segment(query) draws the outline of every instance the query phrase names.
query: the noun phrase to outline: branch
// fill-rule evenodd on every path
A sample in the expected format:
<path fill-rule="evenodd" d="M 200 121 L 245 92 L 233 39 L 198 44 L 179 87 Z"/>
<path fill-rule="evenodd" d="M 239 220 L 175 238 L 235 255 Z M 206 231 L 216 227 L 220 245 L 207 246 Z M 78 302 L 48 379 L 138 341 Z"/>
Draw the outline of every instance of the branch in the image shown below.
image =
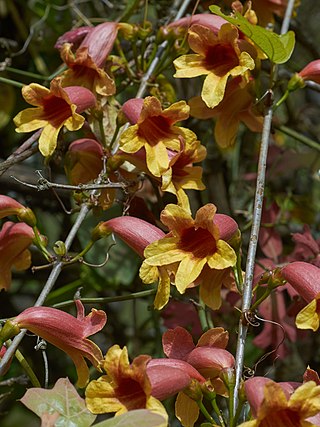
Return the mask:
<path fill-rule="evenodd" d="M 242 315 L 250 309 L 252 297 L 252 287 L 256 253 L 261 220 L 262 209 L 264 194 L 264 189 L 266 169 L 266 165 L 271 127 L 273 114 L 273 106 L 272 103 L 268 107 L 264 120 L 261 144 L 259 158 L 253 217 L 247 257 L 242 306 Z M 247 322 L 241 316 L 239 324 L 236 358 L 236 381 L 234 395 L 234 407 L 236 411 L 238 404 L 238 396 L 242 375 L 244 359 L 244 354 L 245 344 L 248 328 Z M 281 29 L 281 34 L 284 34 L 288 31 L 293 10 L 295 0 L 289 0 Z M 276 76 L 276 68 L 275 73 Z"/>

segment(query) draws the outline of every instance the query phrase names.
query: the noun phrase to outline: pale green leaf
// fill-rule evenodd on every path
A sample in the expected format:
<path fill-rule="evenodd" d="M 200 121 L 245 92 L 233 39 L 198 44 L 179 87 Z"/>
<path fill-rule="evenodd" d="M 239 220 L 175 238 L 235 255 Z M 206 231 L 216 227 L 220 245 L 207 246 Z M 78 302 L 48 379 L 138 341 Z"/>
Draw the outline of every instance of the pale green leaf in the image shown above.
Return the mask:
<path fill-rule="evenodd" d="M 161 415 L 157 414 L 145 409 L 139 410 L 133 410 L 120 415 L 113 418 L 99 423 L 94 425 L 94 427 L 162 427 L 165 423 L 165 419 Z"/>
<path fill-rule="evenodd" d="M 285 63 L 290 57 L 293 51 L 295 43 L 295 35 L 293 31 L 290 31 L 283 35 L 279 35 L 260 26 L 251 24 L 249 21 L 238 12 L 234 12 L 234 16 L 230 16 L 223 14 L 218 6 L 214 5 L 209 7 L 211 12 L 223 18 L 230 23 L 234 25 L 257 45 L 267 56 L 271 61 L 277 64 Z"/>
<path fill-rule="evenodd" d="M 67 378 L 60 378 L 51 390 L 39 388 L 29 388 L 21 400 L 21 401 L 25 406 L 39 416 L 44 424 L 49 425 L 53 425 L 56 427 L 90 427 L 96 418 L 86 407 L 84 399 L 81 398 L 74 387 Z M 51 424 L 47 424 L 49 420 Z"/>

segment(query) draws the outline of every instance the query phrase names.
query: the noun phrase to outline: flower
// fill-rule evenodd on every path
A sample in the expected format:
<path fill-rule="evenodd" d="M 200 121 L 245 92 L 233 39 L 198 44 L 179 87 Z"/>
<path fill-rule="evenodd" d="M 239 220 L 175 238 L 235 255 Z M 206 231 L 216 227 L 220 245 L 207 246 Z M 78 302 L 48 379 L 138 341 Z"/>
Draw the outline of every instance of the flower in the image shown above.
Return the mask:
<path fill-rule="evenodd" d="M 233 77 L 242 75 L 246 75 L 248 70 L 252 70 L 255 66 L 254 60 L 246 51 L 240 51 L 238 44 L 238 30 L 230 24 L 226 24 L 222 25 L 217 35 L 212 32 L 210 28 L 197 24 L 193 24 L 189 30 L 188 42 L 192 50 L 197 53 L 180 56 L 173 62 L 176 69 L 174 77 L 181 78 L 189 78 L 202 75 L 206 75 L 203 86 L 201 96 L 203 100 L 209 108 L 214 108 L 222 101 L 229 76 Z"/>
<path fill-rule="evenodd" d="M 241 86 L 241 77 L 236 77 L 227 84 L 224 97 L 218 106 L 209 109 L 200 97 L 191 98 L 188 102 L 190 106 L 190 115 L 199 119 L 205 119 L 217 117 L 214 132 L 215 140 L 221 148 L 227 148 L 232 147 L 235 143 L 241 121 L 253 132 L 262 132 L 262 117 L 255 114 L 253 107 L 255 101 L 254 90 L 254 84 L 251 80 L 246 86 Z"/>
<path fill-rule="evenodd" d="M 34 214 L 30 208 L 27 208 L 15 200 L 10 197 L 4 195 L 0 195 L 0 219 L 4 218 L 4 217 L 12 215 L 16 215 L 19 220 L 27 223 L 31 227 L 36 225 L 36 219 Z"/>
<path fill-rule="evenodd" d="M 315 426 L 307 420 L 320 412 L 320 386 L 317 386 L 312 380 L 298 387 L 294 390 L 294 386 L 288 383 L 278 383 L 263 377 L 256 377 L 250 379 L 245 382 L 245 390 L 251 409 L 253 415 L 255 419 L 241 424 L 239 427 L 267 427 L 271 426 L 278 427 L 300 427 Z"/>
<path fill-rule="evenodd" d="M 301 329 L 312 329 L 313 331 L 317 331 L 320 325 L 320 268 L 312 264 L 297 261 L 289 264 L 281 269 L 281 274 L 308 304 L 308 305 L 299 312 L 296 318 L 296 326 Z"/>
<path fill-rule="evenodd" d="M 19 329 L 27 329 L 59 348 L 70 356 L 76 367 L 78 378 L 77 385 L 80 387 L 85 387 L 89 379 L 89 370 L 84 358 L 88 359 L 96 369 L 100 370 L 100 363 L 103 358 L 100 348 L 93 342 L 86 338 L 101 330 L 105 326 L 106 320 L 106 313 L 101 310 L 92 309 L 88 315 L 84 317 L 84 308 L 80 300 L 75 300 L 77 311 L 77 316 L 76 318 L 69 314 L 60 310 L 49 307 L 34 307 L 28 308 L 21 313 L 13 320 L 7 321 L 1 332 L 2 337 L 11 329 L 15 334 L 19 332 Z M 9 334 L 4 338 L 6 339 L 10 338 Z"/>
<path fill-rule="evenodd" d="M 225 240 L 231 239 L 237 234 L 238 228 L 236 222 L 225 215 L 221 227 L 214 222 L 216 207 L 212 204 L 208 204 L 199 209 L 194 221 L 188 211 L 176 205 L 170 204 L 161 212 L 161 220 L 169 229 L 169 235 L 150 244 L 144 251 L 145 259 L 140 269 L 140 277 L 146 283 L 152 283 L 159 278 L 159 284 L 154 306 L 160 310 L 168 302 L 170 291 L 170 276 L 174 280 L 174 284 L 180 293 L 184 293 L 187 288 L 196 284 L 200 284 L 200 291 L 205 301 L 209 306 L 217 308 L 221 304 L 220 292 L 222 272 L 236 264 L 236 255 L 233 249 Z M 215 275 L 218 270 L 218 276 Z"/>
<path fill-rule="evenodd" d="M 174 126 L 176 122 L 187 119 L 189 115 L 189 108 L 185 101 L 180 101 L 171 105 L 168 109 L 162 110 L 160 102 L 156 97 L 146 97 L 144 100 L 140 99 L 133 99 L 128 101 L 123 105 L 122 110 L 129 120 L 133 125 L 123 132 L 119 142 L 121 150 L 126 153 L 135 153 L 144 147 L 146 154 L 146 161 L 148 169 L 154 176 L 159 177 L 169 169 L 169 157 L 167 148 L 177 152 L 180 150 L 181 143 L 186 144 L 197 139 L 194 133 L 186 128 Z"/>
<path fill-rule="evenodd" d="M 105 22 L 91 29 L 86 35 L 74 55 L 72 43 L 64 43 L 61 48 L 60 52 L 62 60 L 66 63 L 69 69 L 58 78 L 63 86 L 69 86 L 74 85 L 86 87 L 92 91 L 104 96 L 109 96 L 114 94 L 116 90 L 114 81 L 103 68 L 105 62 L 108 55 L 111 51 L 115 40 L 117 36 L 118 30 L 120 24 L 115 22 Z"/>
<path fill-rule="evenodd" d="M 210 388 L 214 390 L 217 394 L 226 395 L 227 392 L 222 380 L 218 377 L 233 368 L 235 363 L 234 357 L 225 348 L 228 342 L 228 332 L 221 328 L 212 328 L 202 335 L 198 341 L 197 345 L 194 345 L 191 334 L 186 329 L 179 327 L 164 332 L 162 340 L 164 352 L 170 361 L 176 359 L 180 361 L 184 361 L 193 366 L 204 378 L 209 379 Z M 189 396 L 187 389 L 186 392 L 182 391 L 178 394 L 175 407 L 177 417 L 182 423 L 182 425 L 191 427 L 198 418 L 199 414 L 199 408 Z"/>
<path fill-rule="evenodd" d="M 28 247 L 31 245 L 34 238 L 34 233 L 31 227 L 24 223 L 14 223 L 9 221 L 5 222 L 0 232 L 0 269 L 1 273 L 0 278 L 0 289 L 4 289 L 8 290 L 10 286 L 12 277 L 11 269 L 14 267 L 17 270 L 25 270 L 29 268 L 31 264 L 31 255 Z"/>
<path fill-rule="evenodd" d="M 117 345 L 113 345 L 108 351 L 104 359 L 101 364 L 106 374 L 96 380 L 91 381 L 86 388 L 86 405 L 91 412 L 98 414 L 114 412 L 118 415 L 130 410 L 147 408 L 168 418 L 166 412 L 160 402 L 151 395 L 151 385 L 147 373 L 147 364 L 151 357 L 146 355 L 141 355 L 135 358 L 130 365 L 126 346 L 122 349 Z"/>
<path fill-rule="evenodd" d="M 38 84 L 32 83 L 22 88 L 22 94 L 25 100 L 37 108 L 29 108 L 22 111 L 14 118 L 14 122 L 17 127 L 15 132 L 28 132 L 43 128 L 39 140 L 39 150 L 45 157 L 50 155 L 55 151 L 59 131 L 64 125 L 69 131 L 74 131 L 80 129 L 84 123 L 85 119 L 79 113 L 95 105 L 96 100 L 93 94 L 87 89 L 82 87 L 76 86 L 62 88 L 58 81 L 53 80 L 49 89 Z"/>

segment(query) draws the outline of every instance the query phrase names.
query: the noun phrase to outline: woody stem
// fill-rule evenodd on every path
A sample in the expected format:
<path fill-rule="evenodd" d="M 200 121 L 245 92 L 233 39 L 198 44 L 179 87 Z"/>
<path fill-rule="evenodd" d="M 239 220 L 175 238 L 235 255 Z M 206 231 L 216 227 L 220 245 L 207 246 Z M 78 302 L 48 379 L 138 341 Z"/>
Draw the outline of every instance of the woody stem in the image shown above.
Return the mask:
<path fill-rule="evenodd" d="M 271 127 L 273 114 L 273 107 L 272 102 L 268 105 L 264 120 L 261 143 L 259 158 L 254 207 L 253 218 L 247 257 L 242 306 L 243 313 L 250 309 L 252 297 L 252 291 L 253 277 L 258 239 L 260 227 L 263 201 L 266 169 L 266 165 Z M 236 411 L 238 404 L 238 396 L 242 375 L 244 359 L 244 353 L 246 337 L 248 329 L 248 324 L 244 322 L 241 317 L 239 323 L 236 357 L 236 380 L 234 394 L 234 408 Z M 289 0 L 281 29 L 281 34 L 287 33 L 294 6 L 295 0 Z M 275 78 L 276 70 L 275 68 L 273 78 Z"/>

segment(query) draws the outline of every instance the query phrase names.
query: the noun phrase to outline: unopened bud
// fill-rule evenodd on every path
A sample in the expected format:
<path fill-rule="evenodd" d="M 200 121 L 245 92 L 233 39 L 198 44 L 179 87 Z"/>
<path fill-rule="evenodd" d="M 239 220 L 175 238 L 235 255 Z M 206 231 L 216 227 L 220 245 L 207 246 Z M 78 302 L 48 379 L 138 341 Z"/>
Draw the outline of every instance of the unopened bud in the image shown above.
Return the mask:
<path fill-rule="evenodd" d="M 65 244 L 63 241 L 56 241 L 53 248 L 54 252 L 59 256 L 65 256 L 67 251 Z"/>
<path fill-rule="evenodd" d="M 7 320 L 0 332 L 0 343 L 3 344 L 4 342 L 18 334 L 20 331 L 20 329 L 17 323 L 16 324 L 14 320 Z"/>
<path fill-rule="evenodd" d="M 17 219 L 18 217 L 19 221 L 24 222 L 31 227 L 33 227 L 36 225 L 37 221 L 35 216 L 32 210 L 29 208 L 23 207 L 25 208 L 20 209 L 17 214 Z"/>
<path fill-rule="evenodd" d="M 194 401 L 199 401 L 202 399 L 203 395 L 200 383 L 195 379 L 192 379 L 187 387 L 183 389 L 183 392 Z"/>

